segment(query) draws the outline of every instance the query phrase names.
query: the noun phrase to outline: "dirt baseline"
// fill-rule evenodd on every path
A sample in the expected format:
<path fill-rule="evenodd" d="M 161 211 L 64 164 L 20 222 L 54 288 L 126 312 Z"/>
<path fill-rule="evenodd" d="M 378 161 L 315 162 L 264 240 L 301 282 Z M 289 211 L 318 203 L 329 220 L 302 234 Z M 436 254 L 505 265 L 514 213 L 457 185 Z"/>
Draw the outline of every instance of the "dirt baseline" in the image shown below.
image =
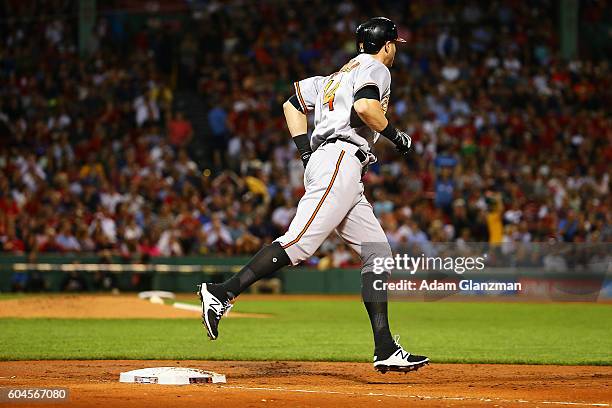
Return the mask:
<path fill-rule="evenodd" d="M 89 407 L 93 406 L 110 407 L 115 406 L 138 407 L 164 406 L 183 407 L 205 406 L 218 408 L 223 407 L 263 406 L 270 403 L 277 407 L 404 406 L 502 407 L 609 406 L 612 399 L 612 367 L 558 366 L 433 364 L 414 373 L 405 374 L 389 373 L 382 375 L 374 371 L 369 363 L 201 361 L 13 361 L 0 363 L 0 387 L 68 387 L 70 391 L 70 404 L 62 403 L 54 406 Z M 124 384 L 118 382 L 120 372 L 155 366 L 179 366 L 216 371 L 227 375 L 228 384 L 175 386 Z M 29 406 L 26 402 L 18 404 L 22 407 Z"/>

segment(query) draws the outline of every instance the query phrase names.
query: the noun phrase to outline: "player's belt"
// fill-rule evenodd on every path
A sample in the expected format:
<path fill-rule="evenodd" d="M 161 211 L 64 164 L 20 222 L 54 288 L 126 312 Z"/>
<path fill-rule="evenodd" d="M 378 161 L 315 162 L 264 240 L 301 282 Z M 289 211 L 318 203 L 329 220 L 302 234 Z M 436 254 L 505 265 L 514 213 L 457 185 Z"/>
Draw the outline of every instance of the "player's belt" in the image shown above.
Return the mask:
<path fill-rule="evenodd" d="M 360 148 L 360 145 L 350 140 L 346 139 L 330 138 L 332 139 L 328 139 L 324 142 L 321 145 L 336 143 L 337 141 L 341 141 L 346 142 L 350 144 L 352 144 Z M 359 149 L 355 152 L 355 156 L 359 159 L 362 164 L 367 161 L 368 161 L 368 155 L 361 150 Z"/>

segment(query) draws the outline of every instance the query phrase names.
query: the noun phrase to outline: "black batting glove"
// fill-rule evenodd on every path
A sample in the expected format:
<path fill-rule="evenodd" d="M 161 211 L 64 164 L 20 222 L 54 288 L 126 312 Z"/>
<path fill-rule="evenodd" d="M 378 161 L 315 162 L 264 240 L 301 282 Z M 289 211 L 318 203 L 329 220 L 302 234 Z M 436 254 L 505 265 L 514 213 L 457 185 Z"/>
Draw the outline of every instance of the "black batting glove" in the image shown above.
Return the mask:
<path fill-rule="evenodd" d="M 394 142 L 396 146 L 397 151 L 402 154 L 405 155 L 408 153 L 411 146 L 411 137 L 406 133 L 402 131 L 397 131 L 397 136 L 395 141 Z"/>
<path fill-rule="evenodd" d="M 384 130 L 379 133 L 384 136 L 394 143 L 396 147 L 397 151 L 404 155 L 408 153 L 409 149 L 411 146 L 411 137 L 407 133 L 398 130 L 389 123 Z"/>

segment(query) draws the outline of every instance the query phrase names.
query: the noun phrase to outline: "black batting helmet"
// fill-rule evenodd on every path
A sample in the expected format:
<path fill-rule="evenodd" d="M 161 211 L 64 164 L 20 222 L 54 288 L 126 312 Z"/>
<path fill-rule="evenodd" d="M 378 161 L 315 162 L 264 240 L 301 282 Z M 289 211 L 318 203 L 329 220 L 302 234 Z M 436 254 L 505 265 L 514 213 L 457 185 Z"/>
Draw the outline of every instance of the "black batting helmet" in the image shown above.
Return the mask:
<path fill-rule="evenodd" d="M 356 33 L 356 39 L 357 49 L 359 53 L 376 54 L 387 41 L 407 42 L 403 39 L 398 37 L 397 25 L 387 18 L 383 17 L 374 17 L 358 26 Z"/>

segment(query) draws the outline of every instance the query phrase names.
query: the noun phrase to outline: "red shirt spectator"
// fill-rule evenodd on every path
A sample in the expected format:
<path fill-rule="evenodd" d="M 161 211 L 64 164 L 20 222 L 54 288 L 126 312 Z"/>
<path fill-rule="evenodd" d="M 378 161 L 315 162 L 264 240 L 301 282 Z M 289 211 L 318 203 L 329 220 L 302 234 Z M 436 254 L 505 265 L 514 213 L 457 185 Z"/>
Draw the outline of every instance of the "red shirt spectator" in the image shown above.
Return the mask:
<path fill-rule="evenodd" d="M 19 213 L 19 209 L 16 203 L 11 197 L 6 197 L 8 198 L 1 198 L 0 201 L 0 211 L 10 217 L 14 217 L 18 215 Z"/>
<path fill-rule="evenodd" d="M 177 112 L 174 118 L 169 121 L 168 125 L 169 140 L 172 145 L 176 147 L 182 147 L 189 143 L 189 142 L 193 136 L 193 128 L 190 122 L 184 118 L 183 112 Z"/>

